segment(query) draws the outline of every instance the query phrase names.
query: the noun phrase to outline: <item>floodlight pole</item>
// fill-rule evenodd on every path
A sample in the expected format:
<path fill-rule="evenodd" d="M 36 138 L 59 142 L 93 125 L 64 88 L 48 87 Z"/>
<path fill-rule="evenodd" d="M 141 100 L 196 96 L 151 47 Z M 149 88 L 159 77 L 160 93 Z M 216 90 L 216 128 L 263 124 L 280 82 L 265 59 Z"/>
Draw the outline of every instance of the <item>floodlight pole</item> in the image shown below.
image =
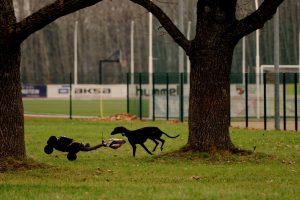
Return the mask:
<path fill-rule="evenodd" d="M 178 54 L 178 64 L 179 70 L 178 68 L 179 74 L 179 88 L 182 88 L 179 93 L 179 115 L 182 121 L 184 115 L 184 111 L 183 107 L 184 103 L 183 104 L 184 98 L 182 98 L 184 94 L 183 89 L 184 81 L 181 79 L 184 79 L 183 72 L 184 74 L 184 51 L 179 45 Z M 178 27 L 181 32 L 184 33 L 184 5 L 183 0 L 178 0 Z"/>
<path fill-rule="evenodd" d="M 153 77 L 153 42 L 153 17 L 151 12 L 149 12 L 149 53 L 148 66 L 149 84 L 148 88 L 149 92 L 149 119 L 152 119 L 153 117 L 153 99 L 152 97 L 153 93 L 151 87 L 152 89 Z"/>
<path fill-rule="evenodd" d="M 78 61 L 78 47 L 77 49 L 78 45 L 78 21 L 75 21 L 74 36 L 74 84 L 76 85 L 78 82 L 77 77 Z"/>
<path fill-rule="evenodd" d="M 135 25 L 134 21 L 131 21 L 131 30 L 130 43 L 131 55 L 130 68 L 131 70 L 130 69 L 131 77 L 131 84 L 134 84 L 134 25 Z"/>
<path fill-rule="evenodd" d="M 246 66 L 246 37 L 243 37 L 242 42 L 242 70 L 243 84 L 245 84 L 245 80 Z"/>
<path fill-rule="evenodd" d="M 279 32 L 279 9 L 277 9 L 277 12 L 275 16 L 274 17 L 274 64 L 275 78 L 274 91 L 275 99 L 274 103 L 275 109 L 274 107 L 275 114 L 274 112 L 275 128 L 276 130 L 280 130 L 280 121 L 279 96 L 279 73 L 280 57 L 279 59 L 280 50 L 279 39 L 280 41 Z"/>
<path fill-rule="evenodd" d="M 190 75 L 191 65 L 190 60 L 188 55 L 187 57 L 187 83 L 189 86 L 190 82 Z M 187 39 L 190 40 L 191 28 L 191 23 L 193 22 L 189 21 L 188 23 L 187 34 Z"/>
<path fill-rule="evenodd" d="M 259 67 L 260 69 L 260 31 L 258 30 L 256 30 L 256 86 L 257 104 L 257 117 L 259 120 L 260 116 L 260 73 Z M 258 0 L 255 0 L 255 5 L 257 11 L 258 8 Z"/>
<path fill-rule="evenodd" d="M 180 31 L 183 32 L 184 32 L 184 7 L 183 0 L 178 0 L 178 26 Z M 184 52 L 182 48 L 180 46 L 179 49 L 178 61 L 179 65 L 179 74 L 182 73 L 184 73 Z"/>

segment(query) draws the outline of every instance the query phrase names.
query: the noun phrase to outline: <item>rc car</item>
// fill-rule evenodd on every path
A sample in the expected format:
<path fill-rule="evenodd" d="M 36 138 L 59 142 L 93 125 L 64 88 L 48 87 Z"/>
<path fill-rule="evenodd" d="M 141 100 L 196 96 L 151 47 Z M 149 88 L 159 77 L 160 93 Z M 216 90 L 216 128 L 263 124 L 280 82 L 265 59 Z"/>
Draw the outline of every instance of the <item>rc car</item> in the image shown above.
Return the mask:
<path fill-rule="evenodd" d="M 78 151 L 90 151 L 95 150 L 101 147 L 109 147 L 115 149 L 116 149 L 125 144 L 125 140 L 112 138 L 113 139 L 106 140 L 102 140 L 102 143 L 91 147 L 88 143 L 86 144 L 81 143 L 77 142 L 70 138 L 64 136 L 58 137 L 54 136 L 50 136 L 47 142 L 47 144 L 44 148 L 44 152 L 47 154 L 51 154 L 54 150 L 55 149 L 62 152 L 68 152 L 67 157 L 68 160 L 72 161 L 76 160 Z"/>

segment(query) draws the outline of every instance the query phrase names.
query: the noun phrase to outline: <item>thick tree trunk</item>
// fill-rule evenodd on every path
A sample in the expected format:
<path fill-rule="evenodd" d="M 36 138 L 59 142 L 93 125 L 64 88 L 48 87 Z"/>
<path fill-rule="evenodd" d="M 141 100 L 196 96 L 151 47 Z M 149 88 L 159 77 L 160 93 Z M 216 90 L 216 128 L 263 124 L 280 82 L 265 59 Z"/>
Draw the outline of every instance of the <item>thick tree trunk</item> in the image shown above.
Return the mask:
<path fill-rule="evenodd" d="M 14 13 L 12 0 L 0 0 L 0 66 L 0 158 L 12 157 L 21 159 L 25 157 L 24 125 L 23 114 L 23 110 L 21 90 L 20 73 L 20 58 L 21 54 L 20 49 L 20 45 L 15 36 L 14 24 L 16 23 L 16 19 Z"/>
<path fill-rule="evenodd" d="M 23 110 L 21 90 L 20 73 L 20 49 L 21 48 L 17 47 L 12 49 L 6 49 L 6 51 L 1 50 L 0 53 L 0 158 L 8 157 L 21 158 L 25 157 L 24 125 L 23 114 Z"/>
<path fill-rule="evenodd" d="M 234 148 L 229 135 L 229 125 L 230 91 L 230 81 L 229 79 L 233 48 L 227 48 L 221 51 L 218 49 L 212 50 L 196 51 L 192 52 L 191 59 L 192 64 L 191 75 L 189 110 L 189 134 L 188 145 L 190 149 L 200 151 L 205 151 L 205 152 L 217 150 L 217 151 L 221 150 L 232 151 Z"/>
<path fill-rule="evenodd" d="M 230 74 L 233 55 L 233 51 L 238 41 L 238 37 L 234 37 L 232 33 L 232 28 L 236 23 L 235 12 L 236 0 L 224 1 L 199 1 L 197 5 L 197 25 L 195 38 L 192 42 L 190 50 L 191 70 L 189 113 L 189 134 L 188 145 L 189 149 L 208 152 L 213 151 L 232 151 L 236 149 L 231 141 L 229 133 L 230 99 Z"/>

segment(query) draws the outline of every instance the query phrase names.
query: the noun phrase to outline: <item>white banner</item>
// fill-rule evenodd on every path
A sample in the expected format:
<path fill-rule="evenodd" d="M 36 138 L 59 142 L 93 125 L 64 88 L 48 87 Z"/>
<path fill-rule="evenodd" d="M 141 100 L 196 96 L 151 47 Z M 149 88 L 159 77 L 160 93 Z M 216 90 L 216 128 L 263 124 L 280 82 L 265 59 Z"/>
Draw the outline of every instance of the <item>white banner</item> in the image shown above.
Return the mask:
<path fill-rule="evenodd" d="M 70 85 L 47 85 L 47 97 L 50 98 L 68 98 L 70 95 Z"/>
<path fill-rule="evenodd" d="M 231 117 L 245 117 L 246 113 L 245 96 L 245 85 L 232 84 L 230 88 L 231 92 Z M 248 117 L 257 117 L 257 105 L 259 105 L 261 109 L 260 110 L 260 116 L 263 117 L 264 115 L 264 101 L 263 86 L 261 86 L 260 93 L 259 97 L 261 98 L 257 99 L 256 92 L 256 85 L 252 84 L 248 84 Z M 274 100 L 274 84 L 266 84 L 266 91 L 267 117 L 274 117 L 274 107 L 275 109 Z M 294 95 L 286 95 L 286 116 L 294 116 L 295 112 L 294 102 L 295 104 Z M 283 103 L 282 99 L 283 91 L 282 84 L 280 87 L 280 115 L 283 116 Z M 300 111 L 300 106 L 298 106 L 298 114 Z M 300 105 L 300 99 L 298 99 L 298 105 Z M 259 104 L 256 102 L 259 101 Z"/>
<path fill-rule="evenodd" d="M 169 84 L 167 89 L 167 84 L 156 84 L 154 88 L 155 100 L 154 98 L 155 108 L 155 116 L 157 117 L 161 117 L 165 118 L 167 114 L 167 94 L 168 96 L 168 113 L 169 117 L 174 118 L 179 118 L 180 116 L 180 88 L 178 84 Z M 142 84 L 140 89 L 139 85 L 133 84 L 135 85 L 130 85 L 130 97 L 139 97 L 142 93 L 142 97 L 148 99 L 152 101 L 150 95 L 153 88 L 148 84 Z M 184 117 L 188 116 L 188 105 L 189 87 L 188 85 L 184 85 L 183 90 L 184 96 L 183 103 L 183 107 Z"/>
<path fill-rule="evenodd" d="M 179 96 L 180 92 L 180 87 L 176 84 L 172 84 L 168 85 L 168 92 L 166 84 L 156 84 L 154 88 L 155 93 L 155 97 L 162 97 L 167 95 L 167 92 L 170 97 Z M 138 84 L 131 84 L 129 89 L 130 93 L 130 97 L 137 97 L 141 94 L 139 93 L 142 92 L 142 96 L 145 97 L 149 97 L 150 95 L 150 90 L 152 90 L 153 89 L 152 86 L 149 86 L 149 84 L 142 84 L 140 89 Z M 184 95 L 188 95 L 189 93 L 189 87 L 188 85 L 184 85 L 183 92 L 184 90 Z M 150 89 L 148 88 L 150 87 Z"/>
<path fill-rule="evenodd" d="M 109 98 L 126 98 L 127 92 L 127 87 L 125 84 L 115 85 L 100 85 L 84 84 L 80 84 L 78 85 L 72 85 L 72 98 L 77 99 L 99 99 L 100 97 L 104 99 Z M 47 85 L 47 89 L 48 93 L 47 97 L 50 98 L 68 98 L 70 95 L 70 85 Z"/>

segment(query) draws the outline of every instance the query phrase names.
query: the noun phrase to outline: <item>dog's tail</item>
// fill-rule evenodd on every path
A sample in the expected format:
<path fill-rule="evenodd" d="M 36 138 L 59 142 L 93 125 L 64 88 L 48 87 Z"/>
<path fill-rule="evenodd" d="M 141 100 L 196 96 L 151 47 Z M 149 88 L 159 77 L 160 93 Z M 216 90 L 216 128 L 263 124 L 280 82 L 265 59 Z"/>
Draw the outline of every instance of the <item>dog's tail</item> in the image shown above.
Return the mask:
<path fill-rule="evenodd" d="M 175 136 L 171 136 L 166 133 L 162 132 L 163 134 L 170 138 L 176 138 L 180 135 L 179 134 Z"/>

